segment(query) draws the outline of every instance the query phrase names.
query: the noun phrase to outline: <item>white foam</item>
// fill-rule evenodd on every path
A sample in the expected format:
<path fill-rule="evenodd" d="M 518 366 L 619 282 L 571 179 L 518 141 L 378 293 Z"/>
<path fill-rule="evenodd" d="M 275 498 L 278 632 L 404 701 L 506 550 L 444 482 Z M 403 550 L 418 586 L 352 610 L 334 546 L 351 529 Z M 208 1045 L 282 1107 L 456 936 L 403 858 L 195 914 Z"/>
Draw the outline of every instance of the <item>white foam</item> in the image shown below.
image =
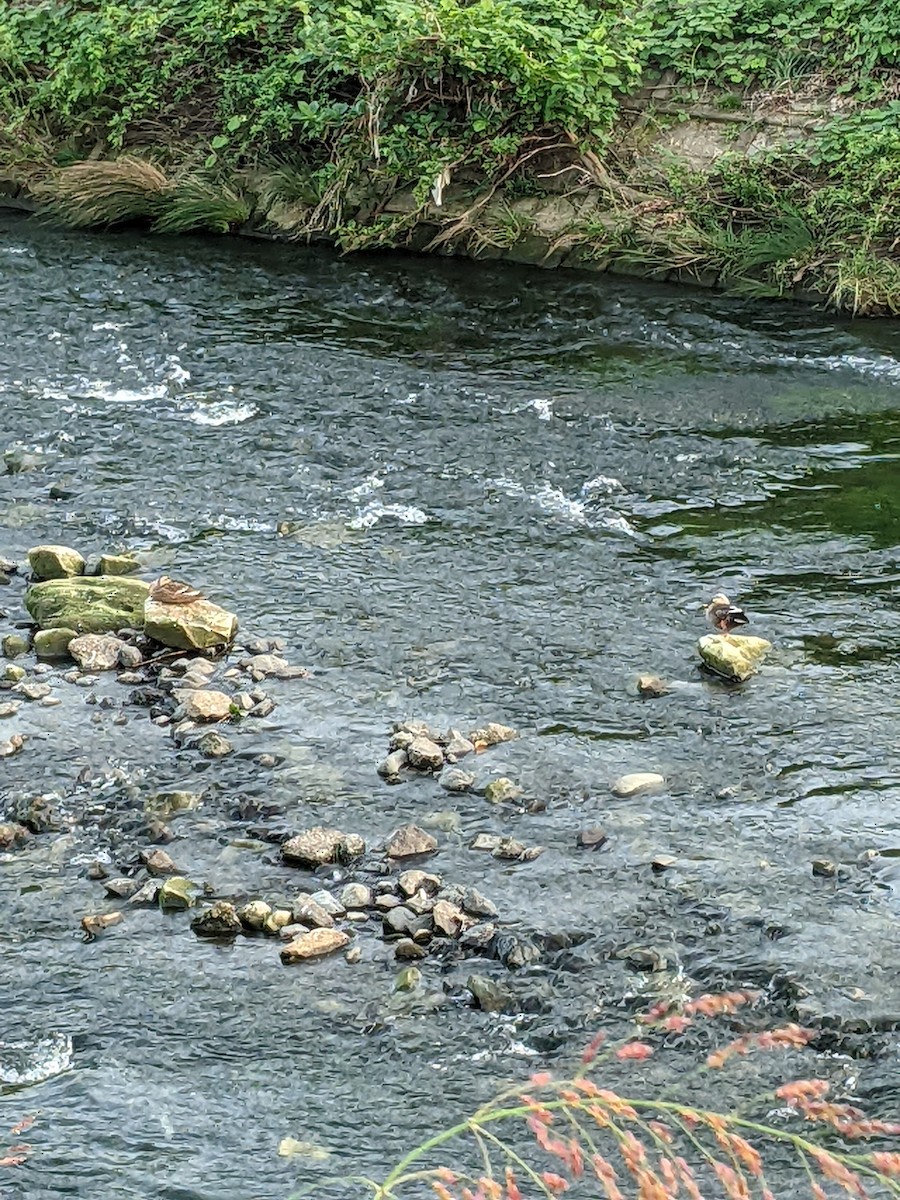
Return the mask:
<path fill-rule="evenodd" d="M 395 504 L 384 504 L 375 500 L 364 507 L 347 523 L 347 527 L 354 530 L 363 530 L 372 528 L 385 518 L 393 518 L 405 525 L 424 525 L 429 519 L 428 515 L 421 509 L 411 505 Z"/>
<path fill-rule="evenodd" d="M 533 409 L 540 420 L 548 421 L 552 419 L 554 415 L 553 410 L 553 400 L 546 398 L 538 398 L 530 402 L 529 407 Z"/>
<path fill-rule="evenodd" d="M 178 413 L 181 418 L 197 425 L 209 427 L 231 426 L 244 423 L 258 414 L 258 408 L 253 404 L 230 399 L 209 400 L 196 394 L 187 394 L 179 400 Z"/>
<path fill-rule="evenodd" d="M 73 1063 L 74 1054 L 71 1036 L 61 1033 L 53 1033 L 31 1044 L 25 1041 L 13 1042 L 0 1041 L 0 1087 L 18 1088 L 41 1083 L 70 1069 Z"/>

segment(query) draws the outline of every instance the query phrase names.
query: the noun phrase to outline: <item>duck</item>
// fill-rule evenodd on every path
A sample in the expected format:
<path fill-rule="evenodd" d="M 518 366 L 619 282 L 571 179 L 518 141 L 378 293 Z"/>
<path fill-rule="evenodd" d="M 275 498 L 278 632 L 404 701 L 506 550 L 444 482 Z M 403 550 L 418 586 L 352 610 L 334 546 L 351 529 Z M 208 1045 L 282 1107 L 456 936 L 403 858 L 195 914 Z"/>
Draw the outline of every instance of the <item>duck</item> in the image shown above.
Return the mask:
<path fill-rule="evenodd" d="M 166 604 L 179 605 L 186 605 L 205 598 L 201 592 L 187 583 L 176 581 L 164 575 L 159 577 L 150 587 L 149 598 L 153 601 Z"/>
<path fill-rule="evenodd" d="M 723 635 L 730 634 L 735 627 L 749 624 L 749 618 L 743 609 L 736 605 L 723 593 L 716 593 L 705 609 L 705 613 L 709 622 Z"/>

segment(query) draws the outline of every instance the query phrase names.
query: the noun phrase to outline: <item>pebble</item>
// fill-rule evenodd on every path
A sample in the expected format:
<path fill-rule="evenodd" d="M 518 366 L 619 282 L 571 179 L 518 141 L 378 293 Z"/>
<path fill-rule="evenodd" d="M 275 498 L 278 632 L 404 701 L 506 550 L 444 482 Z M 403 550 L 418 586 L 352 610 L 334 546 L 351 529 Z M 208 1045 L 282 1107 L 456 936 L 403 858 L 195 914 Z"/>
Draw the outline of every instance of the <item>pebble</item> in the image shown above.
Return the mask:
<path fill-rule="evenodd" d="M 576 843 L 579 848 L 594 850 L 601 848 L 609 839 L 603 829 L 599 827 L 593 827 L 579 832 L 576 839 Z"/>
<path fill-rule="evenodd" d="M 374 898 L 371 889 L 365 885 L 358 883 L 349 883 L 342 890 L 340 894 L 340 901 L 346 910 L 356 910 L 365 909 L 372 906 Z"/>
<path fill-rule="evenodd" d="M 197 747 L 202 756 L 209 758 L 220 758 L 231 754 L 234 748 L 231 742 L 222 735 L 215 731 L 209 731 L 202 736 L 197 743 Z"/>
<path fill-rule="evenodd" d="M 658 676 L 650 674 L 643 674 L 638 677 L 636 686 L 639 694 L 646 698 L 657 698 L 667 694 L 669 691 L 669 686 L 663 679 Z"/>
<path fill-rule="evenodd" d="M 8 718 L 16 715 L 21 707 L 21 701 L 12 701 L 6 703 L 0 704 L 0 719 L 4 718 Z"/>
<path fill-rule="evenodd" d="M 624 775 L 614 782 L 611 789 L 614 795 L 621 797 L 630 797 L 658 791 L 665 787 L 665 778 L 661 774 L 649 772 L 637 772 Z"/>
<path fill-rule="evenodd" d="M 361 959 L 362 955 L 362 951 L 360 946 L 352 946 L 347 951 L 344 957 L 346 962 L 351 965 L 358 963 Z"/>
<path fill-rule="evenodd" d="M 402 938 L 396 944 L 394 952 L 396 958 L 402 960 L 414 960 L 426 957 L 427 951 L 425 948 L 409 938 Z"/>
<path fill-rule="evenodd" d="M 441 877 L 418 870 L 409 870 L 401 873 L 397 879 L 397 885 L 401 893 L 405 896 L 410 897 L 421 891 L 434 895 L 439 891 L 442 885 Z"/>
<path fill-rule="evenodd" d="M 437 772 L 444 766 L 444 753 L 440 746 L 429 738 L 424 736 L 413 738 L 406 750 L 406 754 L 410 765 L 419 770 Z"/>
<path fill-rule="evenodd" d="M 489 803 L 496 804 L 512 803 L 521 798 L 524 793 L 522 788 L 505 776 L 490 782 L 484 790 L 484 797 Z"/>
<path fill-rule="evenodd" d="M 119 652 L 123 649 L 132 649 L 115 636 L 98 634 L 86 634 L 72 639 L 68 644 L 67 651 L 70 657 L 84 670 L 94 672 L 114 669 L 119 663 Z"/>
<path fill-rule="evenodd" d="M 384 778 L 391 778 L 396 776 L 408 764 L 408 756 L 405 749 L 398 749 L 389 754 L 377 767 L 377 773 Z"/>
<path fill-rule="evenodd" d="M 469 791 L 475 783 L 475 776 L 459 768 L 452 768 L 441 773 L 439 781 L 441 787 L 448 791 L 460 793 Z"/>
<path fill-rule="evenodd" d="M 200 937 L 233 937 L 243 932 L 243 926 L 234 905 L 227 901 L 222 900 L 214 904 L 207 910 L 197 915 L 191 922 L 191 930 Z"/>
<path fill-rule="evenodd" d="M 311 868 L 337 862 L 345 862 L 362 856 L 367 848 L 363 839 L 355 835 L 348 835 L 339 830 L 316 826 L 287 840 L 281 847 L 282 856 L 286 861 Z"/>
<path fill-rule="evenodd" d="M 48 684 L 40 683 L 22 683 L 18 689 L 20 693 L 26 700 L 33 701 L 41 700 L 51 694 L 51 688 Z"/>

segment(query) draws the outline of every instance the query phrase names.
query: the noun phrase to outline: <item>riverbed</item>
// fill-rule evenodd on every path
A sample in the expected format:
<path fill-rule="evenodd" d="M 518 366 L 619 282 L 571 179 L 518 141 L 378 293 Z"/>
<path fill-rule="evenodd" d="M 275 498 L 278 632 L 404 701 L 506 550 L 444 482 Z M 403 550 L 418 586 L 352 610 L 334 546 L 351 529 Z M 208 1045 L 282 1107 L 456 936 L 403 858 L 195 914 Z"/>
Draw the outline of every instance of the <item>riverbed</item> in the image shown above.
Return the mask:
<path fill-rule="evenodd" d="M 3 1197 L 198 1200 L 279 1200 L 310 1179 L 359 1171 L 379 1176 L 411 1145 L 530 1070 L 574 1058 L 595 1029 L 670 991 L 758 986 L 774 1019 L 799 1019 L 829 1033 L 802 1070 L 823 1072 L 872 1113 L 896 1116 L 900 1095 L 900 754 L 894 681 L 900 649 L 895 618 L 900 577 L 900 342 L 896 324 L 841 321 L 822 313 L 620 280 L 397 256 L 342 259 L 322 250 L 255 242 L 74 235 L 7 215 L 0 219 L 0 555 L 20 561 L 37 542 L 139 554 L 145 573 L 187 579 L 240 616 L 242 639 L 278 639 L 310 678 L 267 683 L 275 712 L 235 732 L 236 754 L 212 763 L 178 746 L 108 677 L 91 691 L 49 674 L 59 705 L 25 704 L 0 730 L 27 736 L 22 753 L 0 761 L 0 803 L 44 791 L 74 820 L 0 856 L 0 1127 L 37 1112 L 29 1161 L 0 1179 Z M 429 868 L 487 894 L 509 928 L 544 945 L 542 961 L 517 972 L 480 966 L 519 989 L 521 1012 L 476 1012 L 462 996 L 471 965 L 422 959 L 419 989 L 397 994 L 392 947 L 362 927 L 362 958 L 283 967 L 271 940 L 206 943 L 189 931 L 189 914 L 138 909 L 93 943 L 81 941 L 80 916 L 112 907 L 87 868 L 132 851 L 126 817 L 143 798 L 178 788 L 202 794 L 202 804 L 172 821 L 171 857 L 219 895 L 260 895 L 309 885 L 310 876 L 284 865 L 262 831 L 334 824 L 377 844 L 404 820 L 434 829 L 441 845 Z M 468 729 L 499 720 L 521 735 L 477 757 L 478 784 L 506 775 L 524 789 L 521 804 L 491 807 L 479 793 L 449 794 L 427 775 L 390 787 L 375 774 L 395 721 Z M 759 675 L 737 689 L 700 674 L 696 652 L 705 602 L 720 589 L 739 601 L 774 648 Z M 476 833 L 509 834 L 544 853 L 513 865 L 469 848 Z M 634 770 L 663 774 L 663 791 L 620 800 L 610 784 Z M 0 591 L 0 633 L 25 621 L 20 575 Z M 660 675 L 670 690 L 648 700 L 634 686 L 640 673 Z M 575 847 L 579 830 L 601 826 L 608 839 L 597 853 Z M 292 1158 L 277 1154 L 285 1137 L 309 1144 Z M 654 971 L 628 954 L 634 947 L 657 954 Z"/>

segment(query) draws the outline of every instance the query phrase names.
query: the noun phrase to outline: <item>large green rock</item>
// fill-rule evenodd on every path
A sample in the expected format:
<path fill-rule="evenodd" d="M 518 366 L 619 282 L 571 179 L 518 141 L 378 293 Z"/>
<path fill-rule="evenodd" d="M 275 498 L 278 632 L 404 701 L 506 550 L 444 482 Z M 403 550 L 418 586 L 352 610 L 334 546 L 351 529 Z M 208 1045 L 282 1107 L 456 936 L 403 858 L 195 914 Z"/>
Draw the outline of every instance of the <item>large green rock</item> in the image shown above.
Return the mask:
<path fill-rule="evenodd" d="M 142 622 L 145 634 L 166 646 L 188 650 L 203 650 L 230 644 L 234 639 L 238 626 L 237 616 L 206 600 L 197 600 L 187 604 L 170 604 L 148 599 L 144 607 Z"/>
<path fill-rule="evenodd" d="M 76 550 L 68 547 L 56 545 L 40 545 L 29 550 L 27 555 L 33 574 L 40 580 L 64 579 L 83 575 L 85 570 L 85 558 Z"/>
<path fill-rule="evenodd" d="M 705 665 L 711 670 L 725 678 L 740 682 L 744 681 L 754 673 L 771 647 L 771 643 L 764 639 L 747 635 L 723 635 L 711 634 L 701 638 L 698 643 L 698 651 Z"/>
<path fill-rule="evenodd" d="M 64 628 L 81 633 L 109 633 L 124 628 L 141 628 L 143 624 L 144 605 L 150 586 L 142 581 L 124 577 L 99 576 L 49 580 L 34 585 L 26 591 L 25 606 L 35 622 L 41 629 Z"/>

